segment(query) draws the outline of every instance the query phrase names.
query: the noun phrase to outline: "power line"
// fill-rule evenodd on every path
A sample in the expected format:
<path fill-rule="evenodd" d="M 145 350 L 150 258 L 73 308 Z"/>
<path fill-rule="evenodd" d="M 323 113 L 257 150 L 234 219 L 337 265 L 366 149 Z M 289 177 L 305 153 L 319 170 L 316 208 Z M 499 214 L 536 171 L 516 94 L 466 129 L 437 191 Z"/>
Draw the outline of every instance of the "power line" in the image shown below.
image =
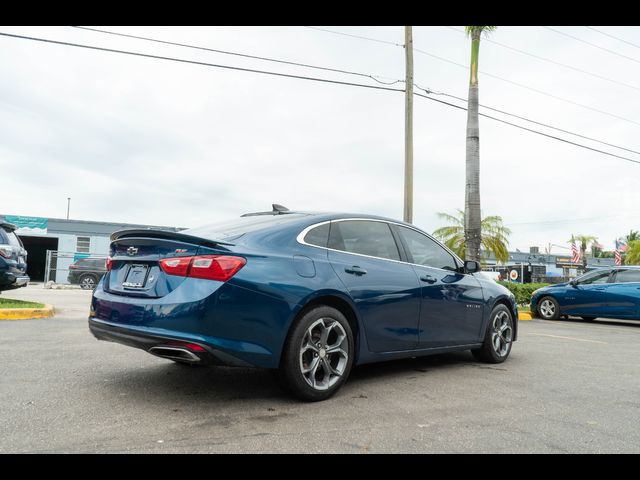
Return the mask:
<path fill-rule="evenodd" d="M 386 87 L 333 80 L 321 78 L 296 75 L 233 66 L 189 60 L 172 57 L 161 56 L 108 48 L 73 43 L 33 37 L 19 35 L 0 32 L 1 36 L 61 45 L 88 49 L 148 58 L 171 61 L 182 63 L 213 67 L 218 68 L 263 74 L 282 77 L 286 77 L 313 81 L 374 89 L 400 92 L 404 92 L 404 89 L 397 89 Z"/>
<path fill-rule="evenodd" d="M 640 160 L 636 160 L 594 148 L 568 140 L 545 133 L 495 117 L 480 112 L 479 115 L 511 126 L 559 141 L 593 151 L 617 158 L 634 163 L 640 164 Z M 465 111 L 468 109 L 463 107 L 447 102 L 414 92 L 415 95 L 440 103 Z"/>
<path fill-rule="evenodd" d="M 590 42 L 566 33 L 547 26 L 542 27 L 546 29 L 573 39 L 582 43 L 584 43 L 593 47 L 607 52 L 634 62 L 636 63 L 640 63 L 638 59 L 621 54 L 615 51 Z"/>
<path fill-rule="evenodd" d="M 513 85 L 525 89 L 535 92 L 542 95 L 592 111 L 614 118 L 640 126 L 640 122 L 635 121 L 621 116 L 567 99 L 520 83 L 492 74 L 485 71 L 480 71 L 481 74 Z M 468 71 L 468 66 L 436 55 L 414 47 L 414 51 L 415 51 L 442 61 L 448 63 L 455 65 Z"/>
<path fill-rule="evenodd" d="M 402 82 L 404 80 L 397 80 L 387 77 L 377 75 L 373 75 L 356 72 L 333 68 L 295 62 L 253 55 L 216 49 L 180 43 L 153 38 L 127 34 L 105 30 L 79 26 L 71 26 L 73 28 L 101 33 L 111 35 L 124 37 L 175 46 L 212 52 L 221 54 L 230 55 L 284 64 L 334 72 L 370 78 L 380 83 L 390 85 Z M 386 78 L 394 81 L 389 83 L 378 80 L 380 78 Z"/>
<path fill-rule="evenodd" d="M 640 122 L 635 121 L 615 114 L 570 100 L 508 79 L 483 71 L 479 71 L 484 75 L 510 84 L 569 104 L 620 120 L 640 126 Z M 401 47 L 405 47 L 403 45 L 369 37 L 364 37 L 331 30 L 314 27 L 305 27 L 334 34 L 363 39 L 381 43 L 389 44 Z M 439 60 L 448 63 L 455 65 L 466 70 L 468 69 L 468 64 L 467 66 L 414 47 L 414 51 Z"/>
<path fill-rule="evenodd" d="M 555 130 L 575 136 L 609 146 L 615 148 L 637 154 L 640 154 L 640 151 L 633 150 L 590 137 L 547 124 L 530 119 L 516 114 L 481 104 L 479 104 L 480 107 L 510 116 L 541 126 Z M 436 92 L 422 87 L 414 83 L 417 88 L 424 91 L 428 94 L 440 95 L 449 97 L 466 102 L 467 100 L 461 97 L 441 92 Z"/>
<path fill-rule="evenodd" d="M 640 87 L 610 78 L 585 70 L 537 55 L 493 40 L 486 37 L 483 41 L 485 41 L 533 58 L 562 67 L 612 83 L 632 89 L 640 92 Z M 465 33 L 451 26 L 445 26 L 445 28 L 464 34 Z"/>
<path fill-rule="evenodd" d="M 594 31 L 595 31 L 601 34 L 609 37 L 640 49 L 640 45 L 633 43 L 605 32 L 602 31 L 590 26 L 586 26 L 584 27 Z"/>
<path fill-rule="evenodd" d="M 160 56 L 128 51 L 93 46 L 33 37 L 19 35 L 0 32 L 0 36 L 22 39 L 41 42 L 108 52 L 148 58 L 172 61 L 182 63 L 199 65 L 233 70 L 271 75 L 276 76 L 292 78 L 366 88 L 398 92 L 404 92 L 404 90 L 378 86 L 331 80 L 322 78 L 302 76 L 224 65 L 201 62 L 170 57 Z M 617 158 L 634 163 L 640 164 L 640 161 L 632 159 L 597 149 L 564 139 L 557 137 L 482 113 L 479 113 L 479 115 L 508 125 L 569 144 Z M 414 92 L 414 95 L 459 109 L 464 111 L 468 110 L 466 108 L 421 94 Z"/>
<path fill-rule="evenodd" d="M 375 42 L 385 44 L 396 46 L 404 48 L 404 44 L 401 44 L 389 41 L 368 37 L 341 32 L 322 28 L 318 27 L 308 26 L 303 26 L 305 28 L 341 35 Z"/>

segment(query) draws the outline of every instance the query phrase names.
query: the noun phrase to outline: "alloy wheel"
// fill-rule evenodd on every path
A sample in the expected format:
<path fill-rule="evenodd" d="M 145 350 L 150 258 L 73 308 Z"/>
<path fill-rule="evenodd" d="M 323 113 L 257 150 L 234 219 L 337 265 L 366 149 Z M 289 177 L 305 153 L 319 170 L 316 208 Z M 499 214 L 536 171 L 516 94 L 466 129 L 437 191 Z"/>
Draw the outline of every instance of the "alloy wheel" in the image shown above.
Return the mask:
<path fill-rule="evenodd" d="M 541 302 L 539 309 L 541 314 L 545 319 L 552 318 L 555 316 L 556 310 L 555 304 L 550 300 L 546 299 Z"/>
<path fill-rule="evenodd" d="M 81 280 L 80 284 L 81 288 L 86 289 L 92 289 L 94 288 L 96 283 L 94 279 L 91 277 L 85 277 Z"/>
<path fill-rule="evenodd" d="M 326 390 L 333 386 L 343 375 L 347 366 L 349 358 L 349 345 L 346 332 L 339 322 L 331 318 L 321 318 L 309 326 L 301 341 L 299 357 L 300 371 L 308 385 L 317 390 Z"/>
<path fill-rule="evenodd" d="M 493 319 L 492 328 L 492 343 L 495 353 L 501 357 L 505 356 L 508 352 L 513 338 L 513 329 L 511 325 L 509 314 L 505 311 L 499 311 Z"/>

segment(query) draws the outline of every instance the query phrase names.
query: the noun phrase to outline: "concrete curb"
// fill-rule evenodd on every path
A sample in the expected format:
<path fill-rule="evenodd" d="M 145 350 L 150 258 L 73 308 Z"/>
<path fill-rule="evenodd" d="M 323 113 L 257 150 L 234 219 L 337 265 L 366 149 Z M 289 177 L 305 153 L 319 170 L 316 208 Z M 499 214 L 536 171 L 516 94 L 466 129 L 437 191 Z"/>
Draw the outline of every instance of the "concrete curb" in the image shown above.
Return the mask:
<path fill-rule="evenodd" d="M 46 304 L 44 308 L 22 308 L 0 309 L 0 320 L 23 320 L 41 318 L 49 318 L 54 316 L 54 306 Z"/>
<path fill-rule="evenodd" d="M 531 313 L 529 312 L 525 312 L 519 311 L 518 314 L 518 319 L 521 320 L 532 320 L 533 318 Z"/>

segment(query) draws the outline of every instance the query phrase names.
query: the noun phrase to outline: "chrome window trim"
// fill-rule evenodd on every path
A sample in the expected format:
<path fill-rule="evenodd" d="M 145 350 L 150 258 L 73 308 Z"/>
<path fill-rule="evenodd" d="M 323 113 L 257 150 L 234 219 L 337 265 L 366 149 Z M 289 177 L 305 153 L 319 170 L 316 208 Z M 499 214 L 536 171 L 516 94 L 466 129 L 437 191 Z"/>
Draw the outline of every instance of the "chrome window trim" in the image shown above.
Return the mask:
<path fill-rule="evenodd" d="M 428 237 L 439 245 L 456 260 L 461 260 L 443 244 L 433 237 L 417 228 L 396 222 L 378 219 L 352 217 L 354 218 L 344 218 L 324 221 L 309 226 L 305 228 L 297 235 L 296 240 L 299 244 L 316 248 L 352 255 L 409 265 L 426 268 L 430 268 L 451 274 L 452 273 L 457 273 L 465 275 L 470 275 L 466 273 L 448 270 L 426 265 L 417 264 L 400 260 L 396 260 L 351 252 L 329 248 L 311 244 L 304 241 L 304 238 L 309 231 L 316 227 L 332 222 L 355 221 L 369 221 L 395 225 L 408 228 Z"/>

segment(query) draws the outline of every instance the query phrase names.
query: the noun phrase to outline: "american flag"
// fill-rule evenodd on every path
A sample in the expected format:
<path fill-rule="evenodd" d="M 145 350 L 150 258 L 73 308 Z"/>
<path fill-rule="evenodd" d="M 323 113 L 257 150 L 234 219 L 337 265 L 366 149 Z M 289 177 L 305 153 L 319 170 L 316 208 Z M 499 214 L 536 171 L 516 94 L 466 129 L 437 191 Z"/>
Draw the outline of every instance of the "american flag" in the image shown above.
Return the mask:
<path fill-rule="evenodd" d="M 628 247 L 628 246 L 626 242 L 623 238 L 620 238 L 615 240 L 616 249 L 615 252 L 615 265 L 621 265 L 622 263 L 621 252 L 627 251 Z"/>
<path fill-rule="evenodd" d="M 576 264 L 581 262 L 580 261 L 580 257 L 581 259 L 580 252 L 575 244 L 575 240 L 572 240 L 572 246 L 571 244 L 572 254 L 572 263 Z"/>

